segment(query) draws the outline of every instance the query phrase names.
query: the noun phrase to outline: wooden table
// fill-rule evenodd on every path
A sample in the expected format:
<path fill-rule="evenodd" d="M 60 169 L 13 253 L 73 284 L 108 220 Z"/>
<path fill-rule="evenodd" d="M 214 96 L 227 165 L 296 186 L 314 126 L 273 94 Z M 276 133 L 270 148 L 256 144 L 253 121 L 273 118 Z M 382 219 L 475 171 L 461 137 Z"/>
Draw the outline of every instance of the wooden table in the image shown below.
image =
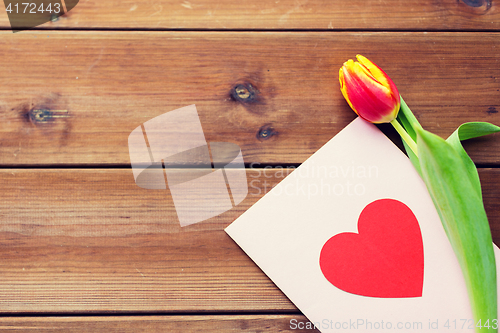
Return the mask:
<path fill-rule="evenodd" d="M 12 34 L 4 7 L 0 7 L 0 172 L 0 328 L 22 333 L 41 328 L 48 332 L 268 332 L 291 331 L 290 320 L 307 321 L 298 310 L 222 230 L 283 178 L 275 172 L 261 173 L 263 168 L 299 165 L 356 117 L 339 92 L 338 71 L 343 62 L 361 52 L 387 71 L 424 127 L 446 138 L 460 124 L 467 121 L 487 121 L 500 125 L 500 4 L 492 0 L 339 1 L 307 0 L 286 0 L 245 2 L 200 0 L 114 1 L 81 0 L 77 7 L 59 19 L 31 30 Z M 241 146 L 250 180 L 257 179 L 247 198 L 237 208 L 198 224 L 180 229 L 170 192 L 139 189 L 134 183 L 127 146 L 128 134 L 143 122 L 165 112 L 196 103 L 207 141 L 231 141 Z M 495 243 L 500 245 L 500 133 L 465 143 L 465 147 L 479 168 L 485 203 Z M 394 132 L 382 126 L 390 136 Z"/>

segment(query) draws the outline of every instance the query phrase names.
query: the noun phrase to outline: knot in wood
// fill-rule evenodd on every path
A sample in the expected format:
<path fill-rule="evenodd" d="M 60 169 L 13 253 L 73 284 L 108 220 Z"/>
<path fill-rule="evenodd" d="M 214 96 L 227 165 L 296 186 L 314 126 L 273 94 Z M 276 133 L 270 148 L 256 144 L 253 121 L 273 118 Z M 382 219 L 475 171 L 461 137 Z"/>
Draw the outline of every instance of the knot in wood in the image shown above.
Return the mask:
<path fill-rule="evenodd" d="M 279 133 L 269 124 L 265 124 L 267 125 L 262 126 L 257 133 L 257 139 L 262 140 L 260 141 L 267 140 L 273 136 L 277 135 Z"/>
<path fill-rule="evenodd" d="M 34 124 L 42 124 L 47 123 L 56 119 L 57 118 L 67 118 L 69 117 L 68 112 L 67 110 L 53 110 L 42 108 L 40 109 L 31 109 L 28 113 L 29 120 Z"/>
<path fill-rule="evenodd" d="M 52 115 L 51 111 L 47 109 L 33 109 L 29 111 L 29 117 L 31 122 L 36 124 L 37 123 L 43 123 L 49 121 Z"/>
<path fill-rule="evenodd" d="M 490 9 L 492 4 L 492 0 L 462 0 L 462 2 L 471 7 L 477 8 L 480 7 L 485 7 L 486 11 Z"/>
<path fill-rule="evenodd" d="M 246 83 L 244 84 L 239 84 L 234 87 L 231 92 L 231 96 L 234 100 L 239 101 L 244 103 L 248 103 L 255 102 L 256 100 L 256 95 L 259 91 L 253 87 L 251 83 Z"/>

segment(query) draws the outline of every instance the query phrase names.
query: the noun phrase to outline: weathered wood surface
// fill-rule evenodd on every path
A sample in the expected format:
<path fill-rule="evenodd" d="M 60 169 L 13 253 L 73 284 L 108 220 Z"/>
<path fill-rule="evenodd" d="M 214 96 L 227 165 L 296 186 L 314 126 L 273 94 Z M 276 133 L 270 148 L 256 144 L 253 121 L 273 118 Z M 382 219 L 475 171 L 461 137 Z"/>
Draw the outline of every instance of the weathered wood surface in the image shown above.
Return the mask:
<path fill-rule="evenodd" d="M 260 0 L 249 3 L 226 0 L 213 1 L 209 0 L 195 0 L 117 1 L 81 0 L 75 8 L 57 21 L 44 24 L 39 28 L 46 29 L 70 28 L 75 29 L 103 28 L 122 29 L 317 29 L 416 30 L 500 30 L 500 12 L 498 2 L 490 0 L 444 0 L 438 1 L 416 0 L 412 1 L 390 0 L 383 1 L 371 0 L 358 1 L 322 0 L 284 0 L 272 1 Z M 0 13 L 0 27 L 9 27 L 7 16 L 2 3 Z"/>
<path fill-rule="evenodd" d="M 17 332 L 22 333 L 40 331 L 56 333 L 78 332 L 85 333 L 105 332 L 114 333 L 159 333 L 172 332 L 195 333 L 203 332 L 216 333 L 240 332 L 245 331 L 266 333 L 287 332 L 311 333 L 317 332 L 304 316 L 300 315 L 232 315 L 210 316 L 206 315 L 198 316 L 153 316 L 117 316 L 63 317 L 40 317 L 0 318 L 0 330 L 7 332 Z"/>
<path fill-rule="evenodd" d="M 444 137 L 449 136 L 460 123 L 467 121 L 487 121 L 500 124 L 500 33 L 495 33 L 295 32 L 25 32 L 14 34 L 0 31 L 0 164 L 5 166 L 38 165 L 130 165 L 127 141 L 130 132 L 146 120 L 183 106 L 196 104 L 207 141 L 230 141 L 240 145 L 246 163 L 301 163 L 356 117 L 340 94 L 337 71 L 344 61 L 358 53 L 364 54 L 384 68 L 396 83 L 400 91 L 424 127 Z M 475 163 L 500 165 L 500 133 L 466 144 Z M 236 94 L 234 88 L 238 86 L 252 91 Z"/>
<path fill-rule="evenodd" d="M 0 313 L 110 313 L 131 312 L 139 313 L 246 312 L 297 312 L 296 308 L 230 238 L 223 230 L 283 178 L 287 173 L 280 169 L 248 169 L 249 195 L 240 205 L 225 213 L 203 222 L 182 228 L 179 225 L 169 191 L 144 190 L 136 186 L 130 169 L 84 170 L 33 170 L 5 169 L 0 172 Z M 500 169 L 480 169 L 486 208 L 496 244 L 500 244 Z"/>

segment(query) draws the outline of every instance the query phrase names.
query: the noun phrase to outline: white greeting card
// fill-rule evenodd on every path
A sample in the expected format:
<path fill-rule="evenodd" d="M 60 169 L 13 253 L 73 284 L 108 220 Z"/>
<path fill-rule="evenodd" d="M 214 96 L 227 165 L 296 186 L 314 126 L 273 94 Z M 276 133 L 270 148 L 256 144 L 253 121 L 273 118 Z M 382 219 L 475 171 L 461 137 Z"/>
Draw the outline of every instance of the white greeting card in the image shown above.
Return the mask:
<path fill-rule="evenodd" d="M 424 183 L 406 156 L 382 133 L 373 125 L 358 118 L 327 143 L 227 228 L 226 232 L 304 314 L 312 323 L 290 322 L 290 329 L 307 328 L 313 324 L 322 332 L 473 332 L 475 327 L 464 281 L 461 270 Z M 499 250 L 494 246 L 498 263 Z M 491 320 L 491 327 L 499 324 Z"/>

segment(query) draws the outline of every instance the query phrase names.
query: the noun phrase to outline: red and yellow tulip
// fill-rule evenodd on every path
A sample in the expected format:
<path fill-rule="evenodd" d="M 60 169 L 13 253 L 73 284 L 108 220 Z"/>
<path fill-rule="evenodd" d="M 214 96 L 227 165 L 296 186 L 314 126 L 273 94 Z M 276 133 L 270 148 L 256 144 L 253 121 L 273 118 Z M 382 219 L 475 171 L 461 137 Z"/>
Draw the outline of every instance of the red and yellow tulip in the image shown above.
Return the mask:
<path fill-rule="evenodd" d="M 469 157 L 461 144 L 461 140 L 468 139 L 500 131 L 500 127 L 488 123 L 476 122 L 463 124 L 446 140 L 424 130 L 402 98 L 393 82 L 380 68 L 363 56 L 356 55 L 358 62 L 351 60 L 346 61 L 340 70 L 339 77 L 342 93 L 350 106 L 361 118 L 373 123 L 390 122 L 401 136 L 410 159 L 425 183 L 462 270 L 472 310 L 476 332 L 498 332 L 497 325 L 489 325 L 497 322 L 497 290 L 496 261 L 493 248 L 490 228 L 484 207 L 479 176 L 474 163 Z"/>
<path fill-rule="evenodd" d="M 397 117 L 398 112 L 400 108 L 400 96 L 396 86 L 384 71 L 372 62 L 363 56 L 357 55 L 357 62 L 350 59 L 344 63 L 339 73 L 339 77 L 342 94 L 351 107 L 359 116 L 367 121 L 374 123 L 383 123 L 390 122 Z"/>

